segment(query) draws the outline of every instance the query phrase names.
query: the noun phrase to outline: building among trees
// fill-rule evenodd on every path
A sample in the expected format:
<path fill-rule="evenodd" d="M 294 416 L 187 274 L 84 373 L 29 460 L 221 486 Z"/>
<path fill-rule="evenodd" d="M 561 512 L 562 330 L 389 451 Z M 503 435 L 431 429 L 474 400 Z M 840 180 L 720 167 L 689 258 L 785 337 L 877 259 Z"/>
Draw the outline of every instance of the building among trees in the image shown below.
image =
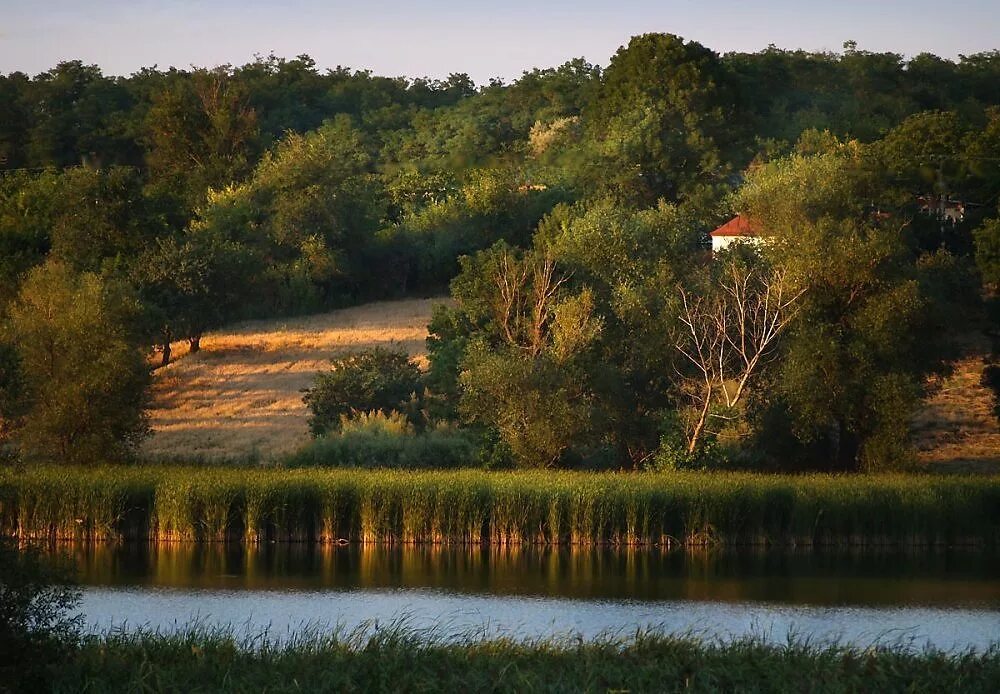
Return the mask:
<path fill-rule="evenodd" d="M 744 215 L 740 214 L 716 229 L 709 234 L 712 244 L 712 252 L 716 253 L 726 248 L 731 244 L 738 241 L 742 242 L 757 243 L 763 238 L 758 225 L 751 222 L 749 218 Z"/>

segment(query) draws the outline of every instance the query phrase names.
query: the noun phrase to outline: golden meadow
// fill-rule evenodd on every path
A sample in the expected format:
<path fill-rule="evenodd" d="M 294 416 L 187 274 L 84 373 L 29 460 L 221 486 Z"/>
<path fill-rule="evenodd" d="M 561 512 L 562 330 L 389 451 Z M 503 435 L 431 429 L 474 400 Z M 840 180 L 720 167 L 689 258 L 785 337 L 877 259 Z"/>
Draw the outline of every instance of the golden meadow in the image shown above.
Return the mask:
<path fill-rule="evenodd" d="M 0 530 L 23 539 L 195 541 L 281 541 L 423 543 L 675 545 L 955 545 L 1000 546 L 1000 476 L 858 475 L 773 475 L 691 472 L 624 474 L 539 471 L 526 472 L 267 469 L 150 465 L 94 468 L 44 467 L 0 470 Z"/>

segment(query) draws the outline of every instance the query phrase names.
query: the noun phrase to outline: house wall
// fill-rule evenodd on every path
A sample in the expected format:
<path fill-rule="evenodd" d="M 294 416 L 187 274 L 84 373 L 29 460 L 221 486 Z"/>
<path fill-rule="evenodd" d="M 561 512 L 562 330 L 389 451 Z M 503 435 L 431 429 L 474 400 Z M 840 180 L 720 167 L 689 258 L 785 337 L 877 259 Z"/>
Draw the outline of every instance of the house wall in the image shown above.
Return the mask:
<path fill-rule="evenodd" d="M 720 251 L 735 243 L 743 243 L 758 244 L 762 241 L 761 237 L 749 236 L 720 236 L 711 237 L 713 253 Z"/>

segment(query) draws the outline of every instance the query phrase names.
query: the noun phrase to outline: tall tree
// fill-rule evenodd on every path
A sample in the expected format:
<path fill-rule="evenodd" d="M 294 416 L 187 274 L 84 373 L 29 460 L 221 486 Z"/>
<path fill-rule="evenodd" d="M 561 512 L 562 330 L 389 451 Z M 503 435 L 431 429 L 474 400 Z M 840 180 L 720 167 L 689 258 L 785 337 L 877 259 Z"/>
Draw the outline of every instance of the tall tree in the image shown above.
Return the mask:
<path fill-rule="evenodd" d="M 831 464 L 844 469 L 892 467 L 908 458 L 908 424 L 928 373 L 941 368 L 944 360 L 954 354 L 950 337 L 962 329 L 963 306 L 976 301 L 959 281 L 946 280 L 968 272 L 946 252 L 921 256 L 907 237 L 908 220 L 899 212 L 888 217 L 873 213 L 870 202 L 884 195 L 884 181 L 877 176 L 861 146 L 849 143 L 820 155 L 787 157 L 752 171 L 736 203 L 760 225 L 770 240 L 762 247 L 775 267 L 783 268 L 795 285 L 808 290 L 801 300 L 799 317 L 785 339 L 779 372 L 771 383 L 773 398 L 770 405 L 787 408 L 793 433 L 801 442 L 825 440 Z M 772 440 L 781 440 L 781 433 L 771 430 Z"/>
<path fill-rule="evenodd" d="M 650 203 L 662 197 L 669 201 L 677 201 L 694 194 L 700 188 L 722 183 L 727 170 L 721 157 L 719 137 L 723 134 L 725 77 L 718 55 L 700 44 L 667 34 L 646 34 L 631 39 L 627 47 L 619 49 L 604 73 L 594 98 L 583 112 L 596 157 L 590 171 L 585 174 L 590 185 L 598 185 L 603 178 L 612 183 L 613 190 L 633 200 Z"/>
<path fill-rule="evenodd" d="M 129 456 L 147 432 L 145 413 L 149 372 L 132 328 L 138 306 L 125 289 L 88 272 L 79 276 L 63 263 L 51 261 L 29 272 L 16 302 L 10 307 L 7 338 L 16 348 L 24 381 L 24 418 L 15 436 L 26 456 L 66 463 L 93 464 Z"/>
<path fill-rule="evenodd" d="M 175 193 L 190 209 L 199 206 L 210 188 L 221 188 L 246 175 L 252 166 L 258 135 L 257 115 L 251 104 L 248 92 L 244 84 L 233 76 L 227 66 L 211 70 L 197 69 L 189 75 L 177 77 L 155 96 L 146 117 L 147 163 L 154 186 Z"/>

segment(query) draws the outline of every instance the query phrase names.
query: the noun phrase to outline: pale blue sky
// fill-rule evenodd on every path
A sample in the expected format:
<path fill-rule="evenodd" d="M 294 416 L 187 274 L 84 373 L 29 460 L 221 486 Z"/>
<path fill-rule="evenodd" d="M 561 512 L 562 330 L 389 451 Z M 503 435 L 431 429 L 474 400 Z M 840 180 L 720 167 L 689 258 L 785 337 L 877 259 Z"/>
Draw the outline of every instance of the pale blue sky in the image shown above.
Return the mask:
<path fill-rule="evenodd" d="M 774 42 L 778 47 L 839 50 L 845 40 L 854 39 L 862 49 L 915 54 L 926 50 L 950 58 L 1000 47 L 1000 17 L 995 0 L 887 0 L 882 2 L 853 0 L 742 2 L 734 0 L 620 0 L 600 3 L 593 0 L 422 2 L 287 0 L 220 0 L 213 2 L 177 0 L 0 0 L 0 72 L 22 71 L 35 74 L 66 58 L 99 64 L 108 74 L 129 74 L 142 66 L 181 67 L 247 63 L 255 53 L 292 57 L 307 52 L 324 68 L 339 65 L 371 69 L 378 74 L 441 77 L 451 72 L 468 72 L 479 84 L 494 75 L 509 79 L 532 67 L 552 67 L 578 55 L 603 65 L 632 34 L 660 31 L 676 33 L 720 51 L 756 51 Z"/>

